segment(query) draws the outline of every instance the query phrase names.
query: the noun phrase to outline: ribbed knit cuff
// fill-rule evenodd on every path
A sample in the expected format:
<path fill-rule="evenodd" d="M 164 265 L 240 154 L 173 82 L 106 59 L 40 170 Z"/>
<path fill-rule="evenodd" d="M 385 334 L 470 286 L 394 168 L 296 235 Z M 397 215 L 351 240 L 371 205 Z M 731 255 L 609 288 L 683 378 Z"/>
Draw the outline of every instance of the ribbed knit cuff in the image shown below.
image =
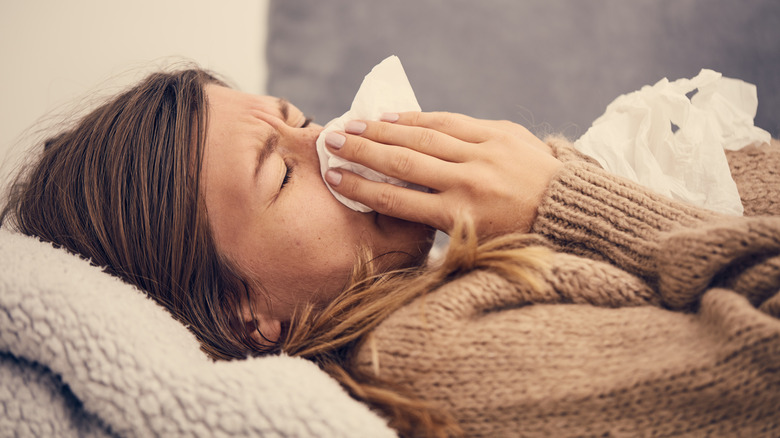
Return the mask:
<path fill-rule="evenodd" d="M 655 254 L 662 233 L 681 227 L 690 227 L 718 216 L 714 213 L 668 199 L 632 182 L 611 174 L 592 164 L 575 160 L 566 162 L 552 182 L 539 208 L 532 232 L 545 236 L 557 247 L 565 251 L 601 260 L 606 260 L 630 272 L 649 279 L 656 276 Z"/>

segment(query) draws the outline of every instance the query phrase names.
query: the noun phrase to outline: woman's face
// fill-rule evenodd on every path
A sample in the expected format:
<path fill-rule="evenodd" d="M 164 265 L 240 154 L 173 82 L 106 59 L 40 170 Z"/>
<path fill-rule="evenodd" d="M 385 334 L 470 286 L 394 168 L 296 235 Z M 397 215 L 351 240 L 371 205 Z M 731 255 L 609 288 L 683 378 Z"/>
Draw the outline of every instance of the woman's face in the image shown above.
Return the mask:
<path fill-rule="evenodd" d="M 297 306 L 308 302 L 318 306 L 326 304 L 344 289 L 361 246 L 369 246 L 375 256 L 390 253 L 380 258 L 383 270 L 421 263 L 430 248 L 433 232 L 429 227 L 373 213 L 359 213 L 345 207 L 332 196 L 321 178 L 314 141 L 323 128 L 307 122 L 302 112 L 282 99 L 252 95 L 216 85 L 207 85 L 206 90 L 209 109 L 209 120 L 202 173 L 202 181 L 209 221 L 219 251 L 236 264 L 243 274 L 261 283 L 265 294 L 254 292 L 252 305 L 265 326 L 264 335 L 274 340 L 278 326 L 268 326 L 268 319 L 280 322 L 288 321 Z"/>

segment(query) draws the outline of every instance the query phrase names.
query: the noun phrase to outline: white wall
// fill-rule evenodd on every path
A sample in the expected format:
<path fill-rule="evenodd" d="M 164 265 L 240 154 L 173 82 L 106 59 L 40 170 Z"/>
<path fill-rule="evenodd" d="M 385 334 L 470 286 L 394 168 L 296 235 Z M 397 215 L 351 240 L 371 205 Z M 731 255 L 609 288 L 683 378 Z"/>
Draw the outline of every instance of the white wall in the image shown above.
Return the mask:
<path fill-rule="evenodd" d="M 5 182 L 18 158 L 40 137 L 37 130 L 51 124 L 52 118 L 67 110 L 69 103 L 83 101 L 91 93 L 116 89 L 138 79 L 155 66 L 168 65 L 172 59 L 187 59 L 225 75 L 235 86 L 247 92 L 262 93 L 265 89 L 267 69 L 265 62 L 268 0 L 134 0 L 130 1 L 108 0 L 0 0 L 0 161 L 0 185 Z"/>

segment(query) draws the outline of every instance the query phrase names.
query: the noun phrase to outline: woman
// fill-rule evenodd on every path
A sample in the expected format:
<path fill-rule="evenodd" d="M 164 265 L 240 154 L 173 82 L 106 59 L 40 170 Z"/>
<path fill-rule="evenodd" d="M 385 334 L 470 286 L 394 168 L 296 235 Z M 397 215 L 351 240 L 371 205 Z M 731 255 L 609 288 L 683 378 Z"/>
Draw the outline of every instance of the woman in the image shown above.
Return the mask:
<path fill-rule="evenodd" d="M 518 125 L 449 114 L 387 114 L 384 122 L 356 122 L 326 140 L 333 153 L 433 190 L 423 193 L 370 182 L 346 171 L 329 171 L 326 177 L 335 190 L 376 210 L 368 215 L 350 211 L 331 196 L 320 177 L 314 143 L 321 129 L 282 99 L 246 95 L 227 88 L 212 75 L 198 69 L 154 74 L 45 143 L 43 155 L 14 187 L 3 215 L 4 222 L 82 255 L 149 293 L 196 334 L 208 355 L 223 359 L 281 351 L 312 359 L 361 399 L 380 409 L 403 435 L 543 435 L 721 433 L 731 430 L 769 434 L 776 428 L 780 393 L 775 369 L 779 354 L 780 224 L 777 217 L 727 218 L 657 196 L 605 172 L 557 138 L 545 144 Z M 424 266 L 434 228 L 450 233 L 453 244 L 441 265 Z M 779 159 L 776 148 L 755 156 L 765 163 Z M 770 183 L 768 199 L 777 199 L 777 186 Z"/>

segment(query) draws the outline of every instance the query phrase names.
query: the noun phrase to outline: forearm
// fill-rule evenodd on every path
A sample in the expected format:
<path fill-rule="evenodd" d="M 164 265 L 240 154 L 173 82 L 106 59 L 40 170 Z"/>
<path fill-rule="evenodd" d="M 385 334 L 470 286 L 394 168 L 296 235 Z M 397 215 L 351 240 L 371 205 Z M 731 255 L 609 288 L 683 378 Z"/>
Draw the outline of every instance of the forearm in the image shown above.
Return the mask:
<path fill-rule="evenodd" d="M 532 231 L 548 238 L 558 249 L 600 260 L 607 260 L 627 271 L 645 277 L 654 277 L 656 272 L 655 259 L 661 234 L 677 228 L 697 226 L 702 223 L 717 218 L 716 214 L 671 200 L 651 192 L 634 183 L 612 175 L 596 166 L 583 161 L 568 161 L 553 180 L 539 208 Z"/>
<path fill-rule="evenodd" d="M 633 183 L 609 174 L 569 147 L 565 140 L 559 140 L 553 151 L 566 165 L 554 179 L 541 205 L 532 231 L 548 238 L 557 249 L 609 262 L 644 279 L 659 290 L 666 304 L 675 308 L 689 307 L 696 304 L 708 285 L 718 284 L 735 290 L 748 298 L 757 306 L 769 299 L 780 283 L 780 218 L 744 218 L 720 215 L 663 197 Z M 748 196 L 746 211 L 773 213 L 780 207 L 780 176 L 772 160 L 780 160 L 780 147 L 775 146 L 729 154 L 740 192 Z M 749 196 L 756 193 L 764 196 Z"/>

